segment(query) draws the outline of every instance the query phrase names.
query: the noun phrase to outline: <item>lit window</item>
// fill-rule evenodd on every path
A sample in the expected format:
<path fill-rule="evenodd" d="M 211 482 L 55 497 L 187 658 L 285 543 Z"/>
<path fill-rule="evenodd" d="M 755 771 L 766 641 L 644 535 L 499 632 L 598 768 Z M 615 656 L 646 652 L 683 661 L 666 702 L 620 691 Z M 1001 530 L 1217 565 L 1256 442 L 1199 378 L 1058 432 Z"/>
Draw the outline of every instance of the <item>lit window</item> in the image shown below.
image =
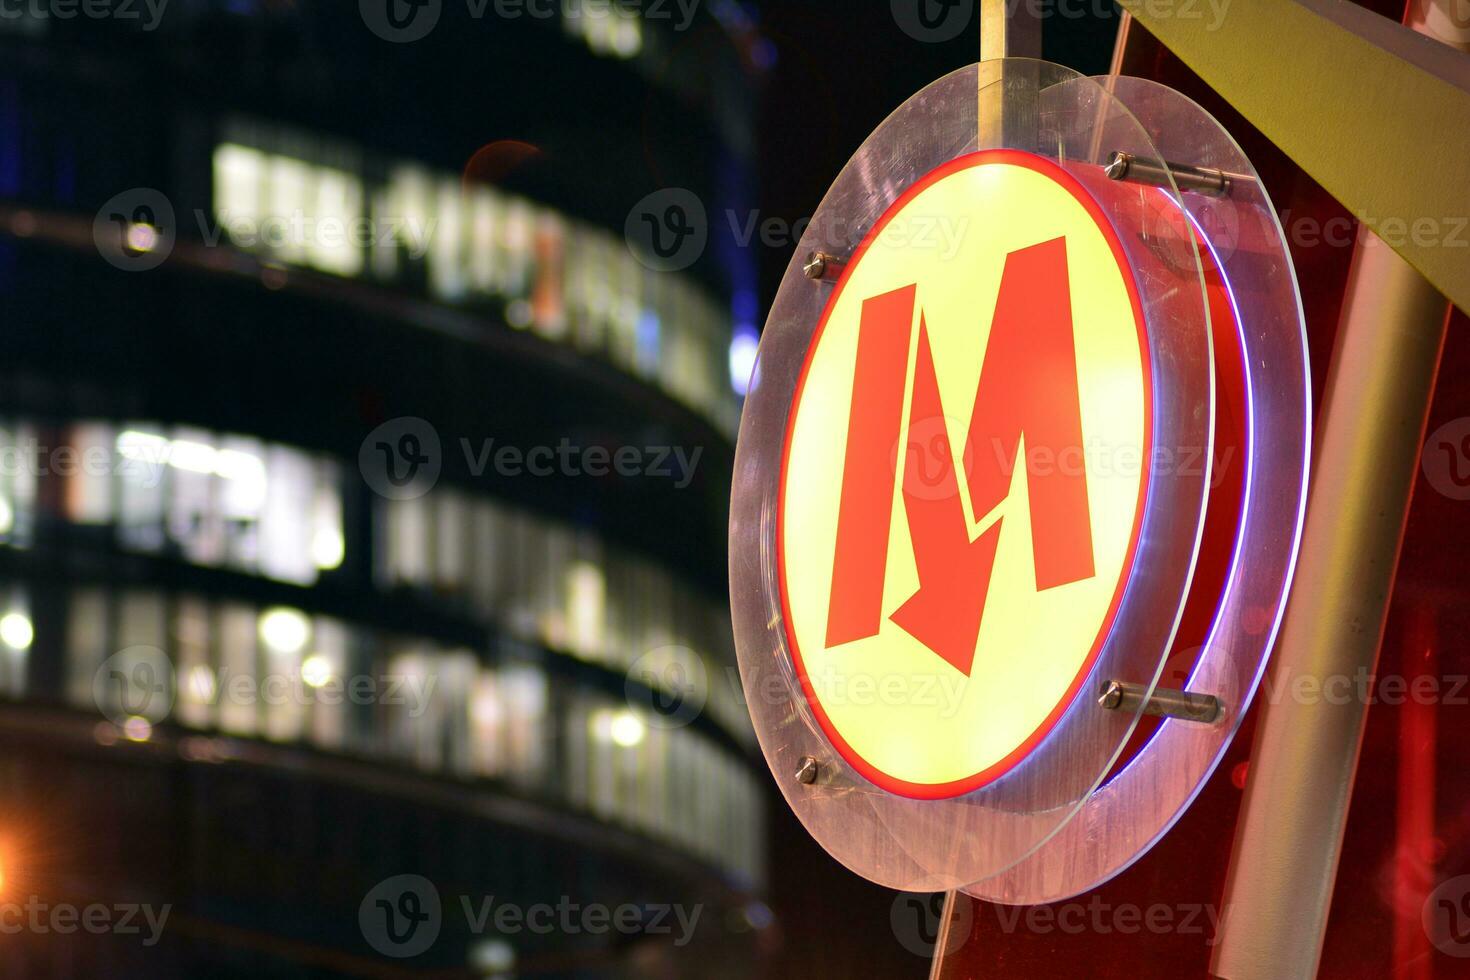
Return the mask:
<path fill-rule="evenodd" d="M 160 432 L 133 427 L 125 429 L 117 438 L 116 448 L 121 459 L 118 522 L 118 535 L 126 547 L 144 551 L 160 551 L 164 542 L 165 483 L 167 478 L 168 439 Z"/>
<path fill-rule="evenodd" d="M 543 212 L 538 217 L 535 230 L 535 279 L 531 293 L 533 322 L 539 333 L 553 340 L 564 340 L 566 336 L 567 317 L 564 305 L 564 229 L 562 221 L 552 212 Z"/>
<path fill-rule="evenodd" d="M 95 588 L 73 590 L 67 606 L 65 642 L 67 676 L 66 699 L 73 707 L 96 710 L 94 684 L 97 671 L 110 654 L 108 628 L 110 618 L 108 596 L 103 590 Z"/>
<path fill-rule="evenodd" d="M 319 659 L 309 672 L 305 667 L 312 638 L 311 621 L 300 611 L 283 606 L 264 611 L 260 617 L 258 630 L 263 655 L 258 678 L 262 713 L 264 717 L 264 735 L 272 740 L 285 741 L 301 738 L 305 724 L 305 698 L 301 688 L 310 674 L 323 685 L 330 675 L 330 666 Z"/>
<path fill-rule="evenodd" d="M 420 768 L 433 771 L 444 765 L 444 740 L 442 736 L 443 708 L 437 697 L 430 697 L 425 693 L 433 690 L 437 694 L 438 680 L 433 680 L 434 688 L 429 687 L 434 673 L 433 664 L 437 658 L 425 649 L 395 655 L 389 660 L 387 677 L 399 690 L 424 699 L 418 704 L 393 704 L 387 706 L 388 730 L 387 735 L 389 751 Z"/>
<path fill-rule="evenodd" d="M 29 651 L 34 637 L 34 631 L 28 611 L 25 607 L 24 595 L 12 590 L 6 610 L 0 614 L 0 693 L 13 697 L 23 695 L 26 691 L 26 678 Z"/>
<path fill-rule="evenodd" d="M 343 530 L 341 497 L 337 489 L 338 478 L 334 467 L 324 466 L 321 480 L 317 488 L 313 505 L 312 523 L 311 554 L 313 562 L 318 569 L 328 571 L 340 567 L 345 557 L 345 543 Z"/>
<path fill-rule="evenodd" d="M 235 241 L 246 240 L 262 216 L 260 196 L 265 169 L 264 154 L 254 149 L 226 142 L 217 147 L 214 154 L 214 200 L 216 216 L 226 233 Z"/>
<path fill-rule="evenodd" d="M 567 567 L 567 612 L 569 645 L 573 652 L 598 659 L 604 648 L 605 598 L 605 583 L 602 570 L 588 561 L 576 561 Z"/>
<path fill-rule="evenodd" d="M 22 422 L 10 430 L 0 430 L 0 451 L 10 463 L 0 475 L 0 498 L 6 506 L 0 508 L 0 538 L 7 544 L 17 547 L 29 547 L 36 509 L 38 461 L 37 456 L 39 449 L 35 428 Z"/>
<path fill-rule="evenodd" d="M 300 452 L 273 445 L 267 452 L 265 505 L 261 522 L 260 569 L 267 577 L 307 585 L 317 579 L 317 567 L 312 557 L 312 506 L 317 486 L 316 465 L 311 458 Z"/>
<path fill-rule="evenodd" d="M 439 245 L 436 223 L 434 181 L 428 172 L 417 166 L 403 166 L 394 169 L 390 176 L 385 203 L 385 211 L 378 216 L 389 225 L 382 230 L 391 232 L 395 254 L 405 254 L 415 261 L 423 261 Z"/>
<path fill-rule="evenodd" d="M 364 264 L 362 234 L 365 218 L 363 211 L 363 189 L 360 180 L 342 171 L 329 168 L 320 168 L 317 172 L 316 194 L 309 234 L 312 239 L 308 244 L 314 265 L 321 270 L 343 276 L 360 276 Z"/>
<path fill-rule="evenodd" d="M 315 693 L 311 706 L 310 737 L 313 743 L 323 748 L 340 749 L 346 745 L 349 728 L 349 704 L 345 686 L 352 681 L 348 674 L 348 655 L 349 631 L 343 623 L 326 617 L 315 617 L 311 653 L 302 663 L 302 679 Z"/>
<path fill-rule="evenodd" d="M 159 593 L 129 590 L 119 596 L 116 644 L 118 650 L 110 664 L 115 701 L 110 707 L 111 714 L 125 713 L 157 722 L 167 717 L 173 701 L 172 663 L 166 655 L 168 636 L 165 602 Z"/>
<path fill-rule="evenodd" d="M 451 303 L 461 302 L 467 294 L 468 281 L 467 272 L 466 207 L 457 181 L 450 177 L 413 171 L 405 188 L 404 200 L 411 202 L 403 216 L 392 215 L 389 221 L 400 246 L 413 258 L 423 258 L 427 277 L 430 294 Z M 410 232 L 419 227 L 430 229 L 432 233 L 421 240 Z"/>
<path fill-rule="evenodd" d="M 257 685 L 256 636 L 259 628 L 258 617 L 254 610 L 241 605 L 229 604 L 217 611 L 219 653 L 218 726 L 229 734 L 254 735 L 257 729 L 257 698 L 253 695 Z"/>
<path fill-rule="evenodd" d="M 89 525 L 106 525 L 113 521 L 113 488 L 112 483 L 114 440 L 112 426 L 100 423 L 79 423 L 71 427 L 69 442 L 76 455 L 75 470 L 66 480 L 66 514 L 73 523 Z M 9 533 L 6 513 L 0 513 L 0 534 Z"/>
<path fill-rule="evenodd" d="M 435 535 L 433 544 L 435 563 L 434 584 L 442 591 L 455 593 L 464 588 L 468 561 L 466 550 L 468 540 L 469 505 L 464 495 L 446 488 L 435 495 L 434 519 Z"/>
<path fill-rule="evenodd" d="M 501 685 L 506 712 L 507 758 L 509 775 L 523 783 L 534 783 L 545 776 L 546 752 L 547 748 L 545 728 L 547 701 L 547 685 L 545 676 L 539 669 L 528 666 L 513 666 L 502 670 Z"/>
<path fill-rule="evenodd" d="M 167 448 L 167 460 L 172 469 L 166 502 L 169 537 L 190 562 L 205 565 L 218 564 L 224 557 L 224 533 L 215 502 L 215 472 L 218 454 L 206 433 L 182 429 L 176 431 Z"/>
<path fill-rule="evenodd" d="M 498 277 L 498 260 L 495 243 L 496 229 L 499 222 L 497 201 L 499 197 L 482 187 L 471 192 L 468 199 L 469 212 L 469 266 L 470 282 L 473 289 L 483 294 L 495 294 L 501 292 Z"/>
<path fill-rule="evenodd" d="M 174 620 L 174 657 L 177 674 L 177 713 L 181 723 L 198 728 L 212 727 L 214 723 L 214 708 L 218 691 L 218 679 L 210 660 L 211 623 L 208 606 L 200 599 L 185 597 L 177 601 Z"/>
<path fill-rule="evenodd" d="M 422 497 L 402 500 L 386 500 L 381 502 L 386 526 L 383 573 L 386 587 L 427 585 L 430 580 L 430 563 L 429 546 L 431 538 L 430 494 Z"/>
<path fill-rule="evenodd" d="M 493 671 L 485 670 L 479 673 L 472 689 L 469 704 L 474 770 L 482 776 L 497 776 L 505 765 L 505 733 L 506 713 L 496 675 Z"/>

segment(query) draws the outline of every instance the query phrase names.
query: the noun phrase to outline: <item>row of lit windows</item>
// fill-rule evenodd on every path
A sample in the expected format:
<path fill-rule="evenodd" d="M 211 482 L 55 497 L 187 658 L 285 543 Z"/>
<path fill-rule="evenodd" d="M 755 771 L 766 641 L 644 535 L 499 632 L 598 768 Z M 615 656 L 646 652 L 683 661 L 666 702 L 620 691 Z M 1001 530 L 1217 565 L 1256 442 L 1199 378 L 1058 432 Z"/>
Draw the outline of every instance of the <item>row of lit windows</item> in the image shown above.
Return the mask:
<path fill-rule="evenodd" d="M 281 581 L 307 585 L 343 562 L 345 550 L 341 510 L 343 474 L 336 464 L 322 456 L 244 436 L 221 435 L 191 427 L 164 428 L 145 423 L 118 425 L 102 422 L 80 422 L 55 430 L 24 422 L 0 427 L 0 542 L 23 547 L 31 544 L 38 479 L 44 474 L 61 482 L 62 511 L 72 524 L 115 528 L 117 543 L 128 550 L 153 553 L 172 548 L 193 565 L 231 568 Z"/>
<path fill-rule="evenodd" d="M 411 165 L 392 166 L 381 181 L 366 180 L 362 154 L 256 124 L 234 123 L 214 155 L 214 211 L 223 235 L 238 247 L 285 264 L 311 268 L 334 275 L 401 284 L 420 276 L 431 297 L 458 306 L 494 300 L 510 325 L 606 358 L 623 370 L 650 381 L 732 433 L 738 423 L 739 405 L 730 377 L 730 317 L 687 277 L 646 269 L 615 236 L 494 189 Z"/>
<path fill-rule="evenodd" d="M 643 49 L 643 25 L 638 13 L 639 2 L 627 0 L 562 0 L 564 29 L 568 35 L 581 39 L 594 53 L 622 58 L 633 58 Z"/>
<path fill-rule="evenodd" d="M 744 880 L 758 882 L 764 859 L 762 795 L 750 771 L 710 741 L 683 728 L 661 726 L 658 717 L 601 696 L 579 693 L 569 704 L 562 722 L 570 802 L 607 820 L 651 830 L 655 836 L 666 839 L 716 865 L 733 868 Z"/>
<path fill-rule="evenodd" d="M 417 499 L 379 501 L 383 527 L 377 574 L 383 587 L 409 586 L 463 599 L 477 610 L 496 617 L 514 634 L 638 678 L 658 689 L 704 707 L 723 728 L 748 741 L 753 737 L 736 670 L 729 611 L 649 562 L 605 546 L 597 535 L 445 487 Z"/>
<path fill-rule="evenodd" d="M 380 587 L 420 589 L 442 601 L 462 601 L 468 612 L 492 620 L 511 635 L 627 675 L 702 711 L 748 745 L 754 739 L 736 671 L 728 610 L 652 563 L 604 544 L 597 534 L 442 485 L 423 497 L 396 502 L 375 497 L 375 576 Z M 345 471 L 328 457 L 281 445 L 194 428 L 87 421 L 48 430 L 26 422 L 0 427 L 0 543 L 27 548 L 32 542 L 39 476 L 42 472 L 59 481 L 63 513 L 71 524 L 110 529 L 120 547 L 145 554 L 172 553 L 200 567 L 221 567 L 305 586 L 342 564 L 346 555 L 342 513 Z"/>
<path fill-rule="evenodd" d="M 287 607 L 259 609 L 245 604 L 146 591 L 79 588 L 69 593 L 65 629 L 65 699 L 77 708 L 98 711 L 112 723 L 106 737 L 147 741 L 162 720 L 230 736 L 303 744 L 344 755 L 391 760 L 427 772 L 464 779 L 491 778 L 687 850 L 755 885 L 761 880 L 763 845 L 760 789 L 745 763 L 707 738 L 643 708 L 568 686 L 555 687 L 532 662 L 486 667 L 470 649 L 448 649 L 413 638 L 384 635 Z M 15 590 L 0 625 L 0 694 L 23 697 L 31 629 L 22 591 Z"/>

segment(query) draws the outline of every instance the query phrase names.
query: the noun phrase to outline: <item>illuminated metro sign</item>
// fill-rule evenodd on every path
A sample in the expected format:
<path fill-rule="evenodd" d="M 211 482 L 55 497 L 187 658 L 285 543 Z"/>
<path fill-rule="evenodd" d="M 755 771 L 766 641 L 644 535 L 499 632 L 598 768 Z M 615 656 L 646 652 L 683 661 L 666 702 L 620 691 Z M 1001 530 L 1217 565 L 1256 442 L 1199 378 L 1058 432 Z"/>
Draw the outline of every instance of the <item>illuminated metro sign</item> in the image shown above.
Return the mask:
<path fill-rule="evenodd" d="M 742 418 L 730 504 L 732 616 L 747 703 L 771 772 L 795 814 L 834 858 L 882 885 L 916 891 L 956 890 L 1015 905 L 1053 901 L 1090 889 L 1127 866 L 1169 829 L 1219 762 L 1257 688 L 1293 571 L 1307 477 L 1309 390 L 1301 312 L 1288 253 L 1268 197 L 1235 143 L 1194 103 L 1151 81 L 1112 77 L 1106 87 L 1060 67 L 1031 62 L 1011 68 L 984 62 L 938 80 L 887 118 L 838 177 L 805 232 L 768 317 Z M 1017 124 L 997 128 L 982 117 L 1003 102 Z"/>
<path fill-rule="evenodd" d="M 1044 737 L 1091 668 L 1133 560 L 1147 486 L 1142 468 L 1089 467 L 1085 440 L 1142 461 L 1149 457 L 1149 381 L 1139 296 L 1115 235 L 1077 180 L 1039 156 L 997 149 L 966 156 L 932 172 L 893 204 L 858 248 L 819 325 L 797 388 L 785 456 L 779 515 L 781 590 L 793 655 L 806 697 L 828 737 L 857 770 L 883 788 L 915 798 L 959 795 L 1002 775 Z M 939 214 L 986 215 L 946 250 L 906 247 L 902 236 L 884 236 L 890 226 Z M 952 709 L 934 713 L 922 697 L 845 697 L 857 677 L 889 677 L 892 692 L 938 674 Z"/>

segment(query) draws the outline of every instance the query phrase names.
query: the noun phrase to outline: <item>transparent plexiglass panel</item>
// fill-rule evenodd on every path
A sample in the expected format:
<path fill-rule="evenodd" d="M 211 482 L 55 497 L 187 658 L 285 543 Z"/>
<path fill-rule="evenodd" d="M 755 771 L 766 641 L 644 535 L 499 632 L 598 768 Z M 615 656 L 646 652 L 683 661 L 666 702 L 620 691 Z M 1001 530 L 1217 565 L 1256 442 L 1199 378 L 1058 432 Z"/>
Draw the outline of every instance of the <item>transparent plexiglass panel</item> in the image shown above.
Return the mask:
<path fill-rule="evenodd" d="M 741 426 L 730 521 L 732 601 L 742 678 L 762 748 L 781 791 L 809 832 L 847 867 L 881 884 L 909 890 L 956 888 L 994 877 L 1023 861 L 1069 822 L 1111 768 L 1138 721 L 1133 711 L 1104 709 L 1096 700 L 1103 681 L 1122 680 L 1151 690 L 1170 646 L 1194 566 L 1208 479 L 1207 469 L 1158 464 L 1190 450 L 1207 454 L 1213 437 L 1212 354 L 1203 274 L 1177 189 L 1166 174 L 1160 187 L 1108 179 L 1103 170 L 1110 154 L 1121 150 L 1149 160 L 1163 156 L 1124 104 L 1097 82 L 1043 62 L 1012 60 L 962 68 L 912 97 L 879 127 L 835 180 L 794 255 L 767 323 Z M 1118 447 L 1078 446 L 1085 468 L 1134 466 L 1143 501 L 1109 621 L 1075 690 L 1058 704 L 1057 715 L 1000 775 L 964 792 L 919 794 L 880 786 L 837 740 L 795 652 L 781 558 L 799 542 L 782 535 L 782 482 L 790 452 L 816 452 L 819 441 L 804 442 L 791 414 L 823 323 L 868 246 L 870 234 L 898 207 L 958 167 L 1014 164 L 1049 173 L 1093 213 L 1134 285 L 1147 383 L 1148 434 L 1129 459 L 1113 455 Z M 1024 236 L 1025 220 L 989 198 L 964 236 Z M 959 703 L 985 696 L 1002 705 L 1007 691 L 982 690 L 935 657 L 936 684 L 948 681 Z M 942 276 L 980 279 L 994 271 L 951 263 Z M 804 270 L 814 252 L 833 256 L 836 274 Z M 963 429 L 963 410 L 950 398 L 942 428 Z M 1037 651 L 1048 641 L 1048 622 L 1028 623 Z M 878 666 L 864 679 L 877 691 L 891 678 Z M 1072 315 L 1084 317 L 1088 308 L 1073 290 Z M 1043 479 L 1028 456 L 1024 468 L 1027 481 Z M 818 569 L 832 554 L 824 551 L 801 566 Z M 873 471 L 898 491 L 896 470 Z"/>

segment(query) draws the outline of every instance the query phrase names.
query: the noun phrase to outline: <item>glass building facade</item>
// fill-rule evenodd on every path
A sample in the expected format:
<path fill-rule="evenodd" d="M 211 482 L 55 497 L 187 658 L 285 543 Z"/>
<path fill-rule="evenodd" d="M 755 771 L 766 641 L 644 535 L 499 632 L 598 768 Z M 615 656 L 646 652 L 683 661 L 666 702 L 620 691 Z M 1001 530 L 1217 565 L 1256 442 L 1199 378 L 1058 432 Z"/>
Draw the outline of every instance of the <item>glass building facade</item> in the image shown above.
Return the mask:
<path fill-rule="evenodd" d="M 667 272 L 644 263 L 624 238 L 623 212 L 583 207 L 591 186 L 624 211 L 664 184 L 688 187 L 715 209 L 745 206 L 750 158 L 751 21 L 742 6 L 722 3 L 679 30 L 626 6 L 567 1 L 543 17 L 484 19 L 449 4 L 431 37 L 389 51 L 355 9 L 224 2 L 179 3 L 152 29 L 30 15 L 0 21 L 0 280 L 11 354 L 0 370 L 0 745 L 0 787 L 13 803 L 0 817 L 0 867 L 6 886 L 53 899 L 83 894 L 171 905 L 175 919 L 156 948 L 86 937 L 60 951 L 37 936 L 16 940 L 14 962 L 37 977 L 106 969 L 117 975 L 361 975 L 392 959 L 358 918 L 365 895 L 397 874 L 432 880 L 445 904 L 441 936 L 412 966 L 487 976 L 743 976 L 763 944 L 766 798 L 735 666 L 724 586 L 723 520 L 739 405 L 730 350 L 754 277 L 714 244 L 690 267 Z M 648 930 L 630 934 L 496 935 L 449 911 L 476 899 L 703 909 L 703 925 L 685 949 Z M 381 493 L 363 460 L 374 430 L 402 419 L 421 421 L 439 438 L 438 480 L 416 494 Z M 511 471 L 483 461 L 498 446 L 639 453 L 638 471 Z M 532 67 L 555 79 L 540 100 L 498 96 Z M 659 120 L 636 146 L 600 137 L 639 118 Z M 651 466 L 654 457 L 685 462 L 669 476 Z M 577 112 L 566 111 L 567 91 L 587 92 Z"/>

